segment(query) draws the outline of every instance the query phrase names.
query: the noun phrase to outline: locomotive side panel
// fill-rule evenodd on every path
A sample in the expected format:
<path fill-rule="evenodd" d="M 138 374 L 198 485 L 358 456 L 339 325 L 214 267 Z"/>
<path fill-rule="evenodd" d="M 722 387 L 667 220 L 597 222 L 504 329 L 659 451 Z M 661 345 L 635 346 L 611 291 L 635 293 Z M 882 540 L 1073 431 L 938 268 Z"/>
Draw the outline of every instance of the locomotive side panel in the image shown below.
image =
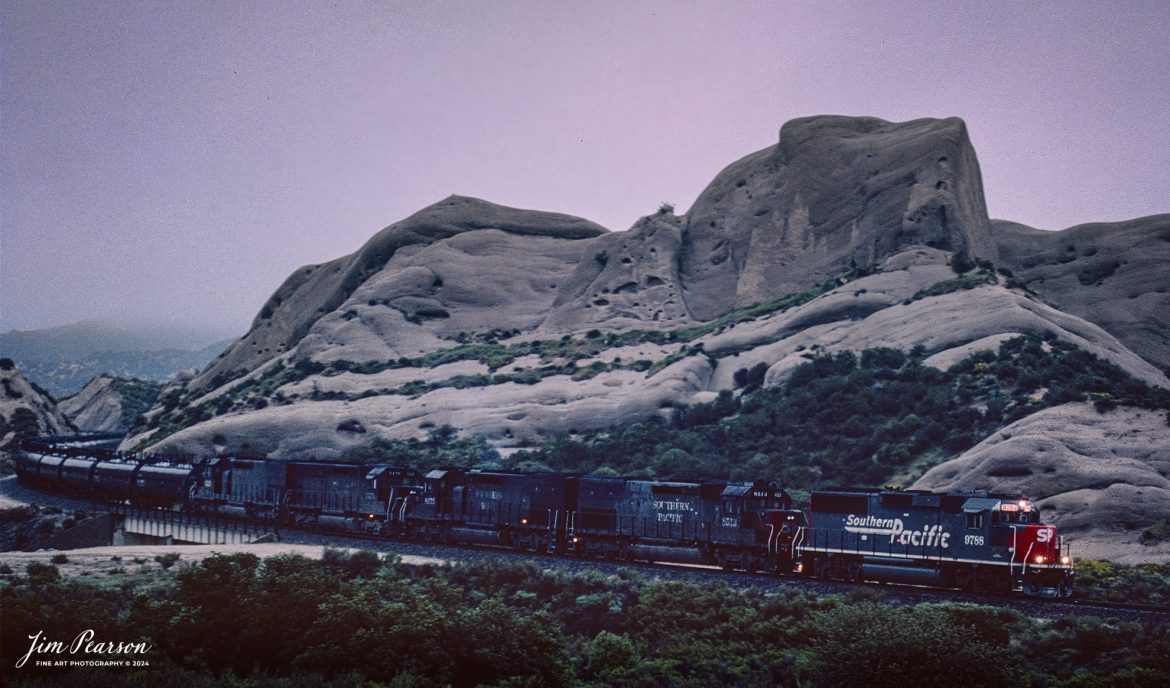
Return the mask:
<path fill-rule="evenodd" d="M 937 494 L 923 492 L 855 489 L 813 492 L 810 501 L 810 525 L 800 533 L 798 545 L 806 570 L 818 576 L 850 580 L 877 580 L 1003 592 L 1022 590 L 1033 594 L 1066 595 L 1071 592 L 1071 562 L 1054 554 L 1059 548 L 1054 527 L 1039 525 L 1039 513 L 1031 502 L 982 492 Z"/>
<path fill-rule="evenodd" d="M 334 515 L 351 515 L 377 513 L 382 510 L 378 506 L 368 504 L 376 499 L 370 492 L 370 486 L 366 478 L 369 471 L 369 466 L 350 464 L 291 462 L 287 465 L 286 503 L 289 509 L 296 511 L 301 510 Z"/>
<path fill-rule="evenodd" d="M 272 510 L 280 506 L 287 481 L 285 462 L 247 459 L 230 459 L 222 483 L 223 495 L 228 504 L 235 506 Z"/>

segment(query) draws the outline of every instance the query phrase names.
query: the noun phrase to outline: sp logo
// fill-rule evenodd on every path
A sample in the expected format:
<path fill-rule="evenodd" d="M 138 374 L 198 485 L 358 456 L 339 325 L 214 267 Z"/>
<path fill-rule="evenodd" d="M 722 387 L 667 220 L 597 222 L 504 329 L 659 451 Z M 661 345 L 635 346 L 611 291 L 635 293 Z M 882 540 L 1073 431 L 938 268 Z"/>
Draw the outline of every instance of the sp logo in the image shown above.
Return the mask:
<path fill-rule="evenodd" d="M 1054 532 L 1051 528 L 1046 528 L 1037 531 L 1036 538 L 1037 542 L 1042 543 L 1046 543 L 1050 541 Z"/>

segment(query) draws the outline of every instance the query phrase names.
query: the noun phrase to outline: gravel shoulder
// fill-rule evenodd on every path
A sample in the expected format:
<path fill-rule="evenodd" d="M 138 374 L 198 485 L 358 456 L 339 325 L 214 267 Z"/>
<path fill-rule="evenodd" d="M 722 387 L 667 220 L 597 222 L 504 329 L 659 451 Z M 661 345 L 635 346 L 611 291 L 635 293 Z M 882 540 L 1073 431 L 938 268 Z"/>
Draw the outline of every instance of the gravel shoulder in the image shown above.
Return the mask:
<path fill-rule="evenodd" d="M 17 572 L 22 572 L 30 562 L 51 563 L 54 556 L 65 555 L 67 562 L 56 565 L 63 578 L 86 576 L 114 567 L 133 565 L 142 567 L 142 571 L 163 568 L 153 557 L 174 552 L 180 555 L 179 562 L 197 562 L 215 555 L 242 552 L 254 554 L 262 559 L 283 554 L 294 554 L 316 559 L 321 559 L 326 548 L 322 546 L 288 543 L 260 543 L 252 544 L 190 545 L 145 545 L 100 547 L 61 551 L 46 550 L 33 552 L 0 552 L 0 564 L 6 564 Z M 402 562 L 409 565 L 439 565 L 446 563 L 443 559 L 412 555 L 403 555 Z"/>

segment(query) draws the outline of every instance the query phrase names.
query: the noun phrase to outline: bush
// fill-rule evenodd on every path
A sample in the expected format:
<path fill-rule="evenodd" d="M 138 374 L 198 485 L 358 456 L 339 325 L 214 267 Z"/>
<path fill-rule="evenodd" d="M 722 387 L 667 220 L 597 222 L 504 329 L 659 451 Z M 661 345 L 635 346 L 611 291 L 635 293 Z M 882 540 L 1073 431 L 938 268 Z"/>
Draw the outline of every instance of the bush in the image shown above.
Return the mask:
<path fill-rule="evenodd" d="M 976 263 L 963 251 L 959 251 L 954 254 L 951 260 L 951 267 L 954 272 L 961 275 L 970 271 L 976 267 Z"/>
<path fill-rule="evenodd" d="M 60 580 L 60 574 L 58 569 L 55 565 L 38 562 L 29 562 L 26 567 L 26 571 L 30 584 L 35 585 L 45 585 L 54 583 Z"/>
<path fill-rule="evenodd" d="M 929 688 L 945 685 L 991 686 L 1012 686 L 1020 669 L 1004 643 L 994 643 L 980 638 L 949 618 L 946 610 L 921 606 L 912 610 L 869 603 L 842 606 L 814 616 L 805 627 L 813 637 L 813 672 L 817 685 L 841 688 L 912 688 L 918 686 Z"/>

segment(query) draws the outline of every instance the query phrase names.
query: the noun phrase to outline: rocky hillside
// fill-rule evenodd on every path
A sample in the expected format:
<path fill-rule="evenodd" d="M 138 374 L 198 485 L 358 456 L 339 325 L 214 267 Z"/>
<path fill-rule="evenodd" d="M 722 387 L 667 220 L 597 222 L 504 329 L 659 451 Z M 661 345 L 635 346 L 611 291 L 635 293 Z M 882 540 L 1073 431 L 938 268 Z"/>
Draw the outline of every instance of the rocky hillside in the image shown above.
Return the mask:
<path fill-rule="evenodd" d="M 960 457 L 930 470 L 914 487 L 934 490 L 983 489 L 1045 496 L 1038 504 L 1049 517 L 1056 519 L 1075 546 L 1074 556 L 1093 558 L 1107 558 L 1119 563 L 1136 564 L 1155 560 L 1170 561 L 1170 439 L 1166 414 L 1125 407 L 1102 414 L 1087 404 L 1067 404 L 1043 411 L 1016 422 L 993 434 Z"/>
<path fill-rule="evenodd" d="M 0 451 L 11 450 L 20 439 L 40 435 L 68 434 L 76 430 L 71 423 L 59 410 L 54 399 L 44 390 L 28 382 L 10 359 L 0 359 Z"/>
<path fill-rule="evenodd" d="M 1164 370 L 1170 370 L 1170 280 L 1170 213 L 1122 222 L 1081 225 L 1058 232 L 1037 230 L 1016 223 L 995 221 L 992 226 L 1002 265 L 1012 271 L 1016 280 L 1062 310 L 1094 322 L 1118 337 L 1127 347 Z"/>
<path fill-rule="evenodd" d="M 113 434 L 124 433 L 129 430 L 135 419 L 149 409 L 157 398 L 163 385 L 156 382 L 134 379 L 125 379 L 108 376 L 99 376 L 94 378 L 77 394 L 62 400 L 58 405 L 61 412 L 81 431 Z"/>
<path fill-rule="evenodd" d="M 379 232 L 356 254 L 295 271 L 260 311 L 250 331 L 196 376 L 172 383 L 122 447 L 188 453 L 247 452 L 279 457 L 354 457 L 375 455 L 389 443 L 425 438 L 448 425 L 507 454 L 556 439 L 585 438 L 639 421 L 676 421 L 685 409 L 712 402 L 749 380 L 782 390 L 795 370 L 811 359 L 883 346 L 911 353 L 940 371 L 1023 335 L 1057 341 L 1107 363 L 1116 380 L 1095 382 L 1077 393 L 1099 399 L 1155 398 L 1132 389 L 1165 389 L 1170 324 L 1165 317 L 1170 215 L 1048 233 L 987 219 L 977 158 L 960 119 L 922 120 L 896 124 L 870 118 L 814 117 L 784 124 L 777 144 L 739 160 L 719 174 L 684 216 L 665 205 L 624 232 L 610 232 L 588 221 L 558 214 L 509 208 L 453 195 Z M 1054 402 L 1041 386 L 1033 391 L 1038 409 Z M 940 444 L 930 451 L 960 453 L 966 446 Z M 994 398 L 969 401 L 981 415 Z"/>

